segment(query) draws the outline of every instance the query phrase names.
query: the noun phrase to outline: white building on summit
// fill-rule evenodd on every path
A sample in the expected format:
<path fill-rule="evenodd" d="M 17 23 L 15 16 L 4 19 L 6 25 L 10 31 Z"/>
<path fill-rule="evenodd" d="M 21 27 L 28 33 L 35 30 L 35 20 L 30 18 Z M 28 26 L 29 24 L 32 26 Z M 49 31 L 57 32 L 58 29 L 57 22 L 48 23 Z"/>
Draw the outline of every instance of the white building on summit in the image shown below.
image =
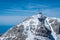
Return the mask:
<path fill-rule="evenodd" d="M 54 39 L 55 40 L 60 40 L 60 35 L 59 37 L 60 33 L 60 28 L 59 30 L 60 26 L 60 20 L 59 22 L 60 19 L 56 18 L 46 17 L 41 14 L 43 13 L 39 13 L 39 14 L 31 16 L 27 18 L 21 23 L 12 28 L 11 28 L 4 34 L 0 37 L 0 40 L 51 40 L 53 39 L 49 36 L 52 35 Z"/>

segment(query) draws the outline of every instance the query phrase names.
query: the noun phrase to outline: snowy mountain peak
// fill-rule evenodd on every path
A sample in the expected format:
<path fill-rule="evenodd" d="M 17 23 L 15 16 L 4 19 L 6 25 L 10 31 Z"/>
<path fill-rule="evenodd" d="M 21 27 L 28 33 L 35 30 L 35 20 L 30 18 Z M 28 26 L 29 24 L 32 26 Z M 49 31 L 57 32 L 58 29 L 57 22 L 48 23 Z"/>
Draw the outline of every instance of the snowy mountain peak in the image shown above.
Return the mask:
<path fill-rule="evenodd" d="M 51 35 L 52 35 L 55 40 L 57 40 L 58 39 L 59 40 L 59 37 L 58 35 L 60 35 L 59 29 L 60 31 L 59 27 L 60 29 L 60 23 L 58 19 L 56 18 L 57 19 L 49 17 L 44 17 L 46 16 L 42 15 L 41 11 L 39 14 L 31 16 L 27 18 L 21 23 L 12 28 L 9 29 L 5 34 L 0 37 L 0 40 L 52 40 Z"/>
<path fill-rule="evenodd" d="M 38 19 L 39 18 L 43 16 L 41 12 L 40 11 L 37 15 Z"/>

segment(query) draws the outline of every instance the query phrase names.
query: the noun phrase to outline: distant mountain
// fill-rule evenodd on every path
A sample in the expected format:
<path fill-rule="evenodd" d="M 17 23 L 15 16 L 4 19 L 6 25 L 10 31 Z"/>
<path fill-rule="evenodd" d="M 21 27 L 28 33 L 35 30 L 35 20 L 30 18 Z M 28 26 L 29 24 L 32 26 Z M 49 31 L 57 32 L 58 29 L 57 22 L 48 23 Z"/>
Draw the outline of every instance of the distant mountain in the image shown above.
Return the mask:
<path fill-rule="evenodd" d="M 41 14 L 43 13 L 39 13 L 39 14 L 31 16 L 25 19 L 24 21 L 17 25 L 12 28 L 11 28 L 4 34 L 0 37 L 0 40 L 60 40 L 60 19 L 59 18 L 47 17 L 43 15 Z"/>

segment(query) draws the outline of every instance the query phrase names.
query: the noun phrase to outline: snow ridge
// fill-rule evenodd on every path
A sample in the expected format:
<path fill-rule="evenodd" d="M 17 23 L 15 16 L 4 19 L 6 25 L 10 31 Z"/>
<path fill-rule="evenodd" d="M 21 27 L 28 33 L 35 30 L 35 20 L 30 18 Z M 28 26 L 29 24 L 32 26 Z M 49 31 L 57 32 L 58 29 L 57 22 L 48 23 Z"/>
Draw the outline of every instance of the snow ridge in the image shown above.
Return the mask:
<path fill-rule="evenodd" d="M 4 34 L 0 37 L 0 40 L 53 40 L 48 37 L 50 37 L 50 33 L 54 38 L 55 40 L 59 40 L 60 38 L 59 34 L 60 36 L 60 28 L 59 30 L 60 26 L 60 19 L 58 18 L 54 18 L 43 16 L 40 12 L 39 14 L 31 16 L 32 17 L 29 17 L 26 19 L 21 23 L 12 28 L 11 28 Z"/>

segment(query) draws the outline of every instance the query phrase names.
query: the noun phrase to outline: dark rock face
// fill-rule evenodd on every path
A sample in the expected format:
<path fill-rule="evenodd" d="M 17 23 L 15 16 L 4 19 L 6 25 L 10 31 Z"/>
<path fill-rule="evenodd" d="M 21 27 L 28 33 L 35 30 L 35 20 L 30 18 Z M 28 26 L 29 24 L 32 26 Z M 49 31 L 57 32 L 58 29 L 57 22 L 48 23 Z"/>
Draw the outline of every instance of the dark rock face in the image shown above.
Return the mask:
<path fill-rule="evenodd" d="M 52 23 L 51 25 L 54 31 L 56 32 L 56 34 L 60 34 L 59 31 L 60 29 L 59 28 L 60 28 L 60 26 L 59 27 L 60 23 L 57 21 L 57 19 L 51 19 L 51 20 L 49 20 L 49 23 Z M 53 23 L 52 22 L 53 22 Z"/>
<path fill-rule="evenodd" d="M 1 33 L 0 35 L 1 37 Z"/>
<path fill-rule="evenodd" d="M 52 32 L 45 27 L 41 27 L 38 29 L 36 29 L 37 34 L 36 35 L 38 36 L 49 37 L 49 34 Z"/>

